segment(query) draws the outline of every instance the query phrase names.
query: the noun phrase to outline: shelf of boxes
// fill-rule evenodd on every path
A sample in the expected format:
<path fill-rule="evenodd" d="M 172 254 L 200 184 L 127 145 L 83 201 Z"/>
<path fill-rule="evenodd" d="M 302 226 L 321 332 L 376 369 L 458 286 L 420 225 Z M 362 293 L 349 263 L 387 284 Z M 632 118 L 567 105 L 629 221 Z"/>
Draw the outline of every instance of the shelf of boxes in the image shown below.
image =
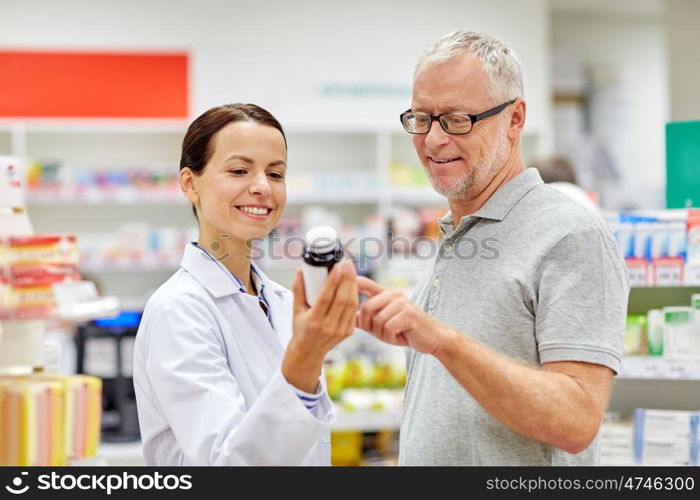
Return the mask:
<path fill-rule="evenodd" d="M 682 466 L 695 465 L 700 465 L 698 461 L 698 446 L 700 442 L 698 431 L 699 412 L 649 409 L 639 409 L 635 412 L 634 427 L 634 439 L 635 463 L 642 465 Z"/>
<path fill-rule="evenodd" d="M 700 359 L 668 359 L 658 356 L 626 356 L 623 360 L 622 369 L 617 378 L 634 379 L 679 380 L 691 380 L 700 381 Z"/>
<path fill-rule="evenodd" d="M 620 377 L 635 379 L 670 379 L 693 380 L 700 379 L 700 287 L 638 287 L 631 290 L 628 307 L 628 314 L 623 344 L 625 356 Z"/>
<path fill-rule="evenodd" d="M 600 466 L 679 466 L 700 465 L 698 453 L 699 436 L 697 427 L 700 416 L 699 412 L 647 409 L 639 409 L 635 413 L 633 422 L 605 421 L 601 427 L 600 436 L 601 455 Z"/>
<path fill-rule="evenodd" d="M 613 233 L 626 261 L 631 285 L 635 287 L 663 287 L 700 286 L 700 209 L 670 209 L 663 210 L 624 212 L 607 212 L 603 214 Z"/>
<path fill-rule="evenodd" d="M 179 190 L 156 190 L 149 192 L 140 192 L 129 189 L 112 190 L 108 189 L 85 192 L 77 192 L 73 190 L 56 190 L 44 188 L 36 188 L 29 193 L 27 200 L 30 206 L 103 206 L 109 209 L 111 205 L 150 205 L 171 204 L 180 205 L 188 202 Z M 323 204 L 334 205 L 377 205 L 382 196 L 386 196 L 394 204 L 412 206 L 437 205 L 447 205 L 445 198 L 432 191 L 424 189 L 388 190 L 384 195 L 373 191 L 365 191 L 342 190 L 320 193 L 288 192 L 287 205 Z"/>
<path fill-rule="evenodd" d="M 72 190 L 62 190 L 58 191 L 44 188 L 36 188 L 28 194 L 27 201 L 30 206 L 48 206 L 52 207 L 71 206 L 90 206 L 91 208 L 103 206 L 109 209 L 111 205 L 183 205 L 187 201 L 179 191 L 164 190 L 162 191 L 156 190 L 149 192 L 139 192 L 129 189 L 109 190 L 109 189 L 80 192 Z"/>
<path fill-rule="evenodd" d="M 685 286 L 633 286 L 630 290 L 628 309 L 628 314 L 641 315 L 647 314 L 649 310 L 672 306 L 676 306 L 686 304 L 690 304 L 692 295 L 696 294 L 700 294 L 700 286 L 696 285 L 687 285 Z"/>
<path fill-rule="evenodd" d="M 98 274 L 119 274 L 142 273 L 174 273 L 179 267 L 179 262 L 176 264 L 152 264 L 135 263 L 131 264 L 127 263 L 102 265 L 81 266 L 80 269 L 84 272 Z"/>
<path fill-rule="evenodd" d="M 77 271 L 78 253 L 74 236 L 62 234 L 34 234 L 23 203 L 24 181 L 21 161 L 12 157 L 0 157 L 0 213 L 3 223 L 0 227 L 0 357 L 0 446 L 0 466 L 56 466 L 95 455 L 99 444 L 102 397 L 102 381 L 96 377 L 80 375 L 66 377 L 43 373 L 54 350 L 46 349 L 43 340 L 46 321 L 56 320 L 81 321 L 118 313 L 119 303 L 114 297 L 98 297 L 93 283 L 81 281 Z"/>
<path fill-rule="evenodd" d="M 697 449 L 694 420 L 700 407 L 700 327 L 700 323 L 694 317 L 693 307 L 697 309 L 700 286 L 640 286 L 631 288 L 629 300 L 627 325 L 624 338 L 625 356 L 611 396 L 609 408 L 625 418 L 636 417 L 631 421 L 604 425 L 601 434 L 601 465 L 684 465 L 697 464 L 697 457 L 690 451 Z M 675 429 L 672 433 L 666 432 L 665 427 Z"/>

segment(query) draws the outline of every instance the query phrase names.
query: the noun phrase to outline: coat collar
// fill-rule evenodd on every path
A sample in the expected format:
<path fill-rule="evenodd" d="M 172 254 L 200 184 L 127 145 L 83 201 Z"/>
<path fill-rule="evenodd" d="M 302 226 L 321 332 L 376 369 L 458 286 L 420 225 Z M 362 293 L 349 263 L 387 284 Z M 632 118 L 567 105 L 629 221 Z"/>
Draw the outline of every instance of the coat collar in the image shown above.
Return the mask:
<path fill-rule="evenodd" d="M 202 284 L 213 297 L 218 298 L 230 295 L 244 293 L 232 275 L 221 265 L 215 261 L 213 257 L 193 243 L 186 245 L 180 266 L 194 276 L 196 280 Z M 273 292 L 281 296 L 285 293 L 291 293 L 286 289 L 268 278 L 257 265 L 253 263 L 253 267 L 264 287 L 265 293 Z"/>
<path fill-rule="evenodd" d="M 280 296 L 287 294 L 291 295 L 291 291 L 272 280 L 264 273 L 256 263 L 253 263 L 252 266 L 255 273 L 257 273 L 261 283 L 266 291 L 274 292 L 276 294 Z"/>

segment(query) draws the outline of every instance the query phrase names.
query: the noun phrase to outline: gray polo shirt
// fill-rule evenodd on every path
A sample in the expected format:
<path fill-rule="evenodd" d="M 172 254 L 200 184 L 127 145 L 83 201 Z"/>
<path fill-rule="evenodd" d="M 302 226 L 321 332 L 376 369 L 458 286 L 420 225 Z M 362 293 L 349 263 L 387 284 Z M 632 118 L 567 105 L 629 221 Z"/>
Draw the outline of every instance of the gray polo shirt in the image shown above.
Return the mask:
<path fill-rule="evenodd" d="M 495 192 L 477 212 L 463 217 L 455 230 L 451 214 L 440 220 L 443 236 L 431 273 L 417 289 L 412 300 L 430 315 L 524 365 L 538 367 L 543 363 L 558 361 L 580 361 L 608 366 L 617 373 L 620 366 L 629 287 L 626 267 L 610 231 L 599 216 L 543 182 L 537 170 L 531 168 L 518 175 Z M 592 465 L 598 463 L 599 449 L 598 437 L 585 452 L 574 455 L 515 433 L 487 413 L 456 381 L 436 358 L 409 350 L 407 356 L 408 377 L 400 439 L 399 463 L 403 465 Z"/>

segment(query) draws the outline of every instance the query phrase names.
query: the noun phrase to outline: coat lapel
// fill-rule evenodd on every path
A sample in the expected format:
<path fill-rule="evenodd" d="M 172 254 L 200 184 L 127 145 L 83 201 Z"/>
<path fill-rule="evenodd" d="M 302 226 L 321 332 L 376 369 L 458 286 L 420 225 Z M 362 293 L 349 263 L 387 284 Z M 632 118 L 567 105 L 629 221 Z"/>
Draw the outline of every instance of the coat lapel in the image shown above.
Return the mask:
<path fill-rule="evenodd" d="M 254 263 L 255 269 L 264 285 L 265 297 L 269 304 L 272 318 L 272 326 L 261 308 L 256 297 L 240 292 L 238 286 L 212 258 L 202 250 L 192 244 L 188 244 L 185 249 L 181 266 L 193 275 L 207 290 L 215 299 L 222 299 L 228 296 L 239 305 L 240 309 L 245 314 L 245 318 L 228 318 L 232 328 L 241 328 L 236 322 L 245 321 L 252 325 L 255 333 L 277 356 L 281 357 L 291 336 L 292 328 L 292 319 L 293 297 L 290 291 L 270 279 Z"/>
<path fill-rule="evenodd" d="M 254 264 L 256 271 L 265 287 L 265 297 L 270 306 L 274 333 L 283 348 L 285 348 L 291 337 L 293 316 L 293 294 L 287 289 L 273 281 Z"/>

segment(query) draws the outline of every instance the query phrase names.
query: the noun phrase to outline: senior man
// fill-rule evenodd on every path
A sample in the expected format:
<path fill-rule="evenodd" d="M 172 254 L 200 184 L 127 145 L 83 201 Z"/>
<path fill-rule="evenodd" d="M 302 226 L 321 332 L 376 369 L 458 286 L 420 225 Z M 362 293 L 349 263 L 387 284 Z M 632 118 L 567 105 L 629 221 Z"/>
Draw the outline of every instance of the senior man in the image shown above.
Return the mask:
<path fill-rule="evenodd" d="M 629 283 L 624 263 L 609 229 L 597 215 L 542 182 L 537 169 L 525 169 L 519 150 L 526 112 L 519 61 L 509 47 L 492 37 L 472 32 L 453 32 L 443 37 L 420 58 L 414 76 L 411 108 L 400 116 L 434 189 L 447 198 L 450 210 L 439 222 L 442 232 L 439 251 L 428 278 L 418 286 L 412 300 L 360 277 L 360 289 L 369 297 L 358 312 L 358 326 L 391 344 L 407 346 L 408 377 L 400 439 L 400 465 L 593 465 L 599 457 L 598 434 L 616 371 L 620 368 Z"/>

